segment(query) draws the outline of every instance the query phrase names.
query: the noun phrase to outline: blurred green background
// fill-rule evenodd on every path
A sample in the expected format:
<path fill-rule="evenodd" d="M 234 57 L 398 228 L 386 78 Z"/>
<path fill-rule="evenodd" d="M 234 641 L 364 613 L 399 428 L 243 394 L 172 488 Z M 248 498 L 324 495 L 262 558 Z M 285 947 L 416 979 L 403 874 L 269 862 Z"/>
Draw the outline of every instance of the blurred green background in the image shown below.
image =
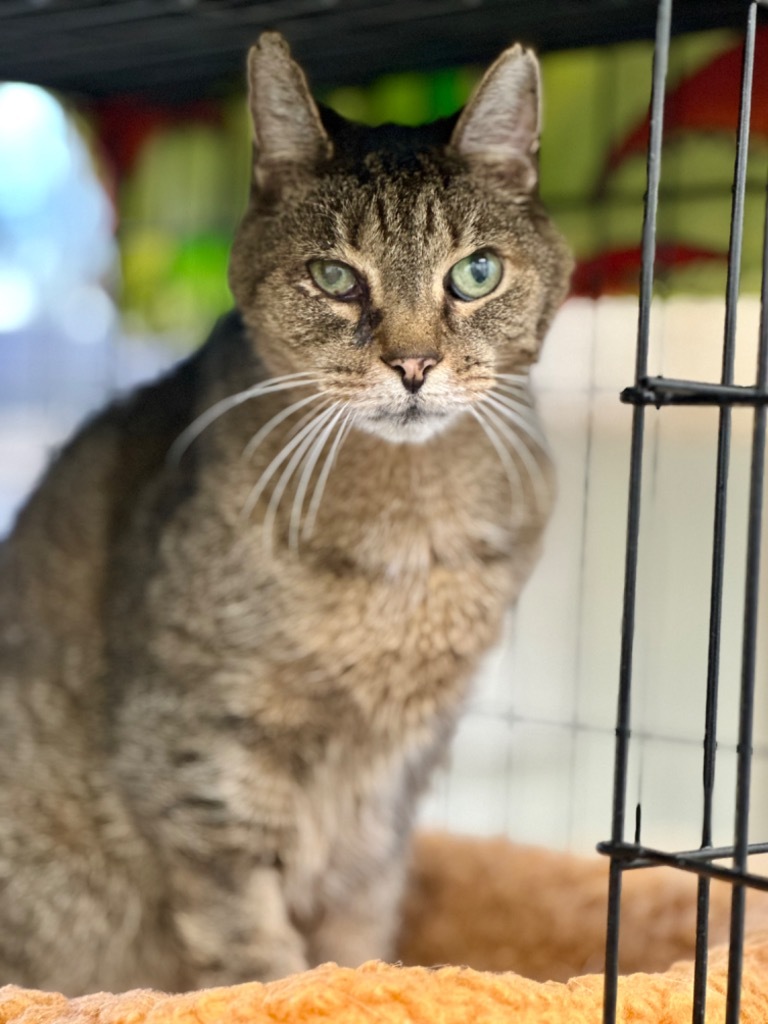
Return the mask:
<path fill-rule="evenodd" d="M 232 232 L 246 203 L 250 160 L 250 128 L 244 96 L 166 109 L 125 100 L 102 103 L 83 113 L 100 170 L 115 200 L 121 272 L 118 292 L 127 331 L 173 332 L 183 340 L 202 338 L 213 317 L 231 304 L 225 273 Z M 573 293 L 593 296 L 633 291 L 638 277 L 652 44 L 640 42 L 546 54 L 542 59 L 545 103 L 540 192 L 578 257 Z M 741 44 L 737 33 L 720 30 L 675 38 L 672 43 L 658 240 L 657 288 L 666 292 L 723 293 L 728 243 Z M 482 71 L 476 67 L 458 67 L 431 73 L 403 73 L 384 76 L 368 86 L 326 90 L 319 98 L 345 116 L 371 125 L 387 121 L 414 125 L 450 114 L 463 105 Z M 762 243 L 762 201 L 768 149 L 768 81 L 757 80 L 755 90 L 744 241 L 743 290 L 759 290 L 759 256 Z M 764 32 L 758 39 L 758 51 L 768 49 Z"/>

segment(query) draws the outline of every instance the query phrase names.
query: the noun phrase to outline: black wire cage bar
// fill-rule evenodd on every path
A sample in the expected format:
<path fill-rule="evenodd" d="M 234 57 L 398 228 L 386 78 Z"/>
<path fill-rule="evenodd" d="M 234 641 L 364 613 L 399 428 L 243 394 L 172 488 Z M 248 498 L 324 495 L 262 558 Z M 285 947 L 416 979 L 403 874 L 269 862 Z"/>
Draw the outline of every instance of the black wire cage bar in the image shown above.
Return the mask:
<path fill-rule="evenodd" d="M 768 878 L 747 871 L 749 854 L 768 851 L 768 843 L 749 844 L 748 838 L 755 689 L 761 535 L 768 394 L 768 195 L 764 230 L 760 324 L 755 384 L 748 387 L 734 385 L 735 345 L 758 7 L 768 7 L 768 0 L 744 0 L 745 28 L 739 118 L 737 131 L 727 277 L 721 379 L 719 383 L 668 379 L 648 375 L 650 323 L 663 130 L 664 106 L 673 0 L 659 0 L 653 75 L 637 343 L 634 385 L 623 390 L 621 400 L 634 406 L 632 420 L 624 596 L 616 728 L 611 839 L 597 846 L 610 860 L 605 969 L 604 1024 L 616 1021 L 622 878 L 625 870 L 667 865 L 698 875 L 696 942 L 692 1021 L 697 1024 L 705 1021 L 710 879 L 717 878 L 732 883 L 726 1024 L 738 1024 L 743 960 L 746 887 L 768 890 Z M 633 842 L 626 839 L 628 768 L 632 729 L 632 682 L 645 422 L 648 405 L 716 405 L 719 415 L 714 504 L 703 759 L 703 795 L 700 849 L 670 853 L 642 845 L 640 807 L 636 807 Z M 713 848 L 712 819 L 717 743 L 719 673 L 732 408 L 738 405 L 754 406 L 749 489 L 736 781 L 732 846 Z M 730 867 L 714 862 L 731 859 Z"/>

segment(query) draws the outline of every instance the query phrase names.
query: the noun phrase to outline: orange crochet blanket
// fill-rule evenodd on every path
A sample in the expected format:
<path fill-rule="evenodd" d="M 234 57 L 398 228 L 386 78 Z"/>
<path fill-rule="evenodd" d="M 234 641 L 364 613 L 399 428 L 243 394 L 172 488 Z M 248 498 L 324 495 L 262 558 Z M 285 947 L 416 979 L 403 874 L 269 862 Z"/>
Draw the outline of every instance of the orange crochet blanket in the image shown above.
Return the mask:
<path fill-rule="evenodd" d="M 499 975 L 460 968 L 403 968 L 372 962 L 356 970 L 325 965 L 309 972 L 265 985 L 255 983 L 176 996 L 144 991 L 115 995 L 100 994 L 69 1000 L 59 995 L 8 988 L 0 990 L 0 1024 L 219 1024 L 329 1024 L 465 1024 L 472 1021 L 494 1024 L 600 1024 L 602 1017 L 602 976 L 589 975 L 564 983 L 540 983 L 509 973 Z M 635 974 L 620 979 L 618 1020 L 624 1024 L 686 1024 L 691 1018 L 692 969 L 685 963 L 659 975 Z M 740 1024 L 764 1024 L 768 1019 L 768 934 L 747 944 Z M 714 1024 L 725 1020 L 725 953 L 715 956 L 708 987 L 707 1023 Z"/>
<path fill-rule="evenodd" d="M 607 908 L 608 860 L 597 856 L 579 856 L 513 843 L 503 838 L 480 839 L 433 832 L 419 836 L 414 848 L 398 956 L 407 965 L 460 964 L 487 971 L 512 971 L 532 979 L 565 981 L 577 975 L 598 972 L 603 968 Z M 695 947 L 697 877 L 678 870 L 655 868 L 625 873 L 623 885 L 622 920 L 619 963 L 622 974 L 665 971 L 675 961 L 693 958 Z M 726 942 L 729 935 L 731 887 L 724 883 L 712 883 L 710 899 L 710 945 Z M 748 892 L 748 929 L 768 931 L 768 893 Z M 751 870 L 768 875 L 768 859 L 764 856 L 750 859 Z"/>
<path fill-rule="evenodd" d="M 143 991 L 76 998 L 8 986 L 0 991 L 0 1024 L 213 1024 L 220 1021 L 255 1024 L 329 1024 L 464 1024 L 468 1021 L 513 1021 L 517 1024 L 600 1024 L 603 980 L 598 972 L 602 963 L 607 865 L 602 859 L 577 857 L 496 841 L 436 835 L 420 837 L 415 849 L 400 946 L 407 963 L 459 963 L 473 966 L 431 969 L 370 963 L 356 970 L 329 965 L 267 985 L 257 983 L 180 995 Z M 626 875 L 621 970 L 634 972 L 663 969 L 677 957 L 693 955 L 695 879 L 678 872 L 653 869 Z M 620 979 L 618 1019 L 623 1024 L 683 1024 L 691 1019 L 692 969 L 690 962 L 678 964 L 661 973 L 632 973 Z M 768 896 L 750 893 L 750 929 L 742 990 L 741 1024 L 768 1023 Z M 725 1021 L 726 955 L 720 950 L 711 956 L 708 986 L 707 1024 Z M 730 888 L 714 885 L 712 893 L 711 930 L 715 942 L 726 936 Z"/>

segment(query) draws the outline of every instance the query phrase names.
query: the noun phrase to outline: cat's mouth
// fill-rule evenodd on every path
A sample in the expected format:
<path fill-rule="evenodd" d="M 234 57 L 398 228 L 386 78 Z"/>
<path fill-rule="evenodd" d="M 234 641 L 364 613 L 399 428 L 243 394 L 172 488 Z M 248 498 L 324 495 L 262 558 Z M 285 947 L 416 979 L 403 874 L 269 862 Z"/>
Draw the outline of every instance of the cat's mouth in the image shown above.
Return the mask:
<path fill-rule="evenodd" d="M 400 443 L 423 443 L 446 428 L 458 414 L 458 410 L 440 409 L 431 408 L 415 398 L 402 407 L 383 406 L 375 410 L 367 411 L 364 415 L 357 418 L 356 423 L 364 429 L 388 440 Z"/>

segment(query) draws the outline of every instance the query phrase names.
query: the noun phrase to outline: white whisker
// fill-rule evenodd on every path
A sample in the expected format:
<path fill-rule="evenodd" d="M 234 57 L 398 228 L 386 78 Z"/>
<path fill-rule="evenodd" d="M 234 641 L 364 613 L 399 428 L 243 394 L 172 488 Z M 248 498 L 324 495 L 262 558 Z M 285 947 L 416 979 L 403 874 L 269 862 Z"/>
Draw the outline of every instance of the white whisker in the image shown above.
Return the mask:
<path fill-rule="evenodd" d="M 317 416 L 313 419 L 287 443 L 278 452 L 264 470 L 250 493 L 245 503 L 242 514 L 246 518 L 250 516 L 273 476 L 312 430 L 316 427 L 318 418 L 326 416 L 327 408 L 320 411 Z"/>
<path fill-rule="evenodd" d="M 329 450 L 318 478 L 316 482 L 304 524 L 303 533 L 305 537 L 311 537 L 314 529 L 316 519 L 331 470 L 337 457 L 338 452 L 354 421 L 354 411 L 349 409 L 345 418 L 341 424 Z"/>
<path fill-rule="evenodd" d="M 317 415 L 317 409 L 310 409 L 309 411 L 299 418 L 299 420 L 288 429 L 286 433 L 286 440 L 292 439 L 304 426 L 311 419 Z"/>
<path fill-rule="evenodd" d="M 529 390 L 525 385 L 516 384 L 512 384 L 496 381 L 491 389 L 493 391 L 500 391 L 511 395 L 522 401 L 526 401 L 528 404 L 532 404 L 533 399 Z"/>
<path fill-rule="evenodd" d="M 468 411 L 476 420 L 496 451 L 509 484 L 511 493 L 513 497 L 522 484 L 522 476 L 519 467 L 497 435 L 491 424 L 487 422 L 480 409 L 471 406 Z"/>
<path fill-rule="evenodd" d="M 538 423 L 530 414 L 531 408 L 512 401 L 503 396 L 496 395 L 491 391 L 482 396 L 482 400 L 491 405 L 503 415 L 514 423 L 541 449 L 546 453 L 549 451 L 548 442 L 539 428 Z"/>
<path fill-rule="evenodd" d="M 341 406 L 315 439 L 312 447 L 307 456 L 300 476 L 292 505 L 289 526 L 289 547 L 298 551 L 302 510 L 312 474 L 327 443 L 345 411 L 345 407 Z"/>
<path fill-rule="evenodd" d="M 512 408 L 519 410 L 525 416 L 535 416 L 535 405 L 532 396 L 524 392 L 512 392 L 504 390 L 502 385 L 497 384 L 484 393 L 489 394 L 506 403 Z"/>
<path fill-rule="evenodd" d="M 296 387 L 305 387 L 319 383 L 317 376 L 307 371 L 269 379 L 221 400 L 215 403 L 187 426 L 170 447 L 166 460 L 173 464 L 178 464 L 184 453 L 203 431 L 221 416 L 237 406 L 253 398 L 267 394 Z"/>
<path fill-rule="evenodd" d="M 293 403 L 273 416 L 267 423 L 263 425 L 249 441 L 243 451 L 243 457 L 250 457 L 269 434 L 274 429 L 281 423 L 300 409 L 315 401 L 326 396 L 321 393 L 316 393 Z M 316 415 L 313 409 L 308 416 Z"/>
<path fill-rule="evenodd" d="M 487 408 L 491 401 L 485 395 L 481 400 L 485 407 L 484 412 L 487 419 L 507 442 L 525 469 L 534 493 L 534 499 L 539 508 L 546 507 L 548 495 L 545 478 L 542 470 L 531 451 L 517 431 L 504 422 L 499 413 Z"/>
<path fill-rule="evenodd" d="M 500 380 L 516 382 L 529 382 L 529 373 L 519 374 L 514 374 L 495 372 L 495 377 Z"/>
<path fill-rule="evenodd" d="M 287 462 L 272 491 L 262 525 L 263 539 L 270 553 L 272 545 L 276 519 L 279 506 L 285 492 L 296 471 L 301 464 L 328 422 L 338 410 L 339 403 L 334 403 L 329 407 L 323 410 L 317 416 L 303 431 L 303 438 L 293 454 Z"/>

